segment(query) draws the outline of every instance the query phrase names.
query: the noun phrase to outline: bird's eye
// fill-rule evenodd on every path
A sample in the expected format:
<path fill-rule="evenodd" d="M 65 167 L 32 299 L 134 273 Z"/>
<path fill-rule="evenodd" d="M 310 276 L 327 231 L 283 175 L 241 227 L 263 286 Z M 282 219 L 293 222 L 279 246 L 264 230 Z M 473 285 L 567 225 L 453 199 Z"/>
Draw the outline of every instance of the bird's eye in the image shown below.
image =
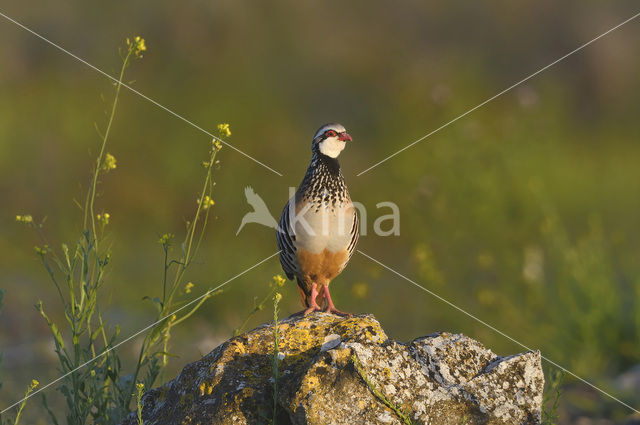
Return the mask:
<path fill-rule="evenodd" d="M 326 137 L 334 137 L 338 134 L 336 132 L 332 130 L 328 130 L 325 134 Z"/>

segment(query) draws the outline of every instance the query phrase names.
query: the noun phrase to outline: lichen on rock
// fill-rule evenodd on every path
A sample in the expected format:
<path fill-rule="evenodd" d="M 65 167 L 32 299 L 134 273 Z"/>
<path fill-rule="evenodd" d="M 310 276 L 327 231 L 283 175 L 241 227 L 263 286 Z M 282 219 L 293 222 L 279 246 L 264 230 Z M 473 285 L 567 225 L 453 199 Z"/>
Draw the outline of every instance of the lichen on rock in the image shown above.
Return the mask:
<path fill-rule="evenodd" d="M 461 334 L 435 333 L 405 344 L 389 339 L 378 321 L 371 314 L 344 318 L 324 313 L 315 313 L 305 317 L 294 317 L 279 322 L 280 342 L 280 368 L 277 424 L 404 424 L 398 412 L 403 412 L 414 424 L 538 424 L 540 419 L 544 381 L 539 352 L 534 351 L 507 357 L 499 357 L 478 342 Z M 197 362 L 187 365 L 175 379 L 145 394 L 142 413 L 145 425 L 166 424 L 269 424 L 273 409 L 273 380 L 271 368 L 273 349 L 273 324 L 267 324 L 227 341 Z M 364 380 L 354 364 L 353 355 L 366 375 Z M 123 424 L 128 425 L 138 424 L 133 414 Z"/>

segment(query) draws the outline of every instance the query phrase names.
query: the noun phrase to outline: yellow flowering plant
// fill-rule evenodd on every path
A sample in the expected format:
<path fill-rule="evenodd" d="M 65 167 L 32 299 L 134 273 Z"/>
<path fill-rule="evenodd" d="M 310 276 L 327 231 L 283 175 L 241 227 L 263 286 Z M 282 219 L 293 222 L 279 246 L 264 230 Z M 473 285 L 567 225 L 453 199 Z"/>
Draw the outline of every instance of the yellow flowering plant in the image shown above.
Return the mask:
<path fill-rule="evenodd" d="M 100 214 L 97 214 L 96 217 L 98 220 L 102 225 L 103 226 L 107 226 L 105 225 L 109 224 L 110 218 L 110 214 L 108 213 L 104 213 Z"/>
<path fill-rule="evenodd" d="M 218 127 L 218 131 L 221 137 L 227 137 L 231 136 L 230 125 L 227 123 L 220 123 L 222 124 L 218 124 L 217 129 Z"/>
<path fill-rule="evenodd" d="M 146 336 L 139 351 L 137 366 L 132 376 L 132 382 L 136 381 L 143 366 L 148 365 L 159 370 L 164 370 L 168 362 L 169 342 L 172 328 L 190 317 L 211 297 L 220 294 L 221 290 L 213 292 L 208 291 L 187 311 L 178 315 L 168 315 L 175 307 L 177 296 L 190 294 L 195 285 L 190 282 L 183 286 L 182 282 L 199 249 L 205 233 L 212 208 L 215 204 L 213 197 L 214 180 L 213 176 L 214 166 L 218 163 L 216 157 L 223 146 L 215 139 L 211 146 L 208 159 L 203 162 L 205 169 L 204 183 L 197 199 L 197 207 L 192 219 L 187 221 L 186 233 L 181 245 L 180 256 L 172 259 L 170 253 L 174 235 L 169 233 L 162 236 L 159 241 L 163 249 L 164 263 L 164 270 L 161 296 L 153 297 L 148 296 L 143 298 L 152 302 L 156 310 L 157 323 Z M 226 130 L 230 132 L 227 125 Z"/>
<path fill-rule="evenodd" d="M 25 397 L 18 406 L 18 410 L 15 418 L 12 425 L 17 425 L 19 422 L 21 414 L 27 402 L 27 399 L 40 383 L 37 380 L 33 379 L 27 388 L 25 392 Z M 4 290 L 0 289 L 0 311 L 2 308 L 4 294 Z M 8 424 L 12 423 L 8 420 L 6 422 L 1 413 L 0 414 L 0 424 Z M 0 364 L 2 360 L 2 353 L 0 353 Z M 0 380 L 0 390 L 2 387 L 2 383 Z"/>
<path fill-rule="evenodd" d="M 25 393 L 25 397 L 19 405 L 16 417 L 14 421 L 14 425 L 16 425 L 19 423 L 20 417 L 24 408 L 26 404 L 27 399 L 30 395 L 37 387 L 39 384 L 38 380 L 33 379 L 27 389 Z"/>
<path fill-rule="evenodd" d="M 192 290 L 195 285 L 191 282 L 189 282 L 185 285 L 184 289 L 184 293 L 187 294 L 191 293 Z"/>
<path fill-rule="evenodd" d="M 136 385 L 136 393 L 134 394 L 136 398 L 136 410 L 138 425 L 143 425 L 142 410 L 142 401 L 141 403 L 142 396 L 144 392 L 144 383 L 140 382 L 139 381 Z"/>
<path fill-rule="evenodd" d="M 175 237 L 173 233 L 165 233 L 158 240 L 164 255 L 164 267 L 160 295 L 144 299 L 151 302 L 155 310 L 155 323 L 144 335 L 132 373 L 124 375 L 122 368 L 123 362 L 115 348 L 119 333 L 119 326 L 110 326 L 102 317 L 100 290 L 105 283 L 106 272 L 111 260 L 110 246 L 105 241 L 103 233 L 111 218 L 110 213 L 103 211 L 96 213 L 98 194 L 97 188 L 103 175 L 118 168 L 116 157 L 106 150 L 115 116 L 125 72 L 133 59 L 140 58 L 147 49 L 145 41 L 141 36 L 127 38 L 124 47 L 119 50 L 122 62 L 118 80 L 104 131 L 100 132 L 100 141 L 83 205 L 82 233 L 75 244 L 61 244 L 61 253 L 47 245 L 43 232 L 43 223 L 36 223 L 32 215 L 24 214 L 16 215 L 17 222 L 37 231 L 42 241 L 35 249 L 57 291 L 66 320 L 62 325 L 54 322 L 46 313 L 42 302 L 36 303 L 36 309 L 45 321 L 52 335 L 63 378 L 58 387 L 66 403 L 66 422 L 77 424 L 91 423 L 102 424 L 120 423 L 128 414 L 136 411 L 141 424 L 141 401 L 143 389 L 152 387 L 157 380 L 161 380 L 169 358 L 171 330 L 195 313 L 207 299 L 222 292 L 207 290 L 190 308 L 176 311 L 176 306 L 188 302 L 182 298 L 194 292 L 195 285 L 191 282 L 184 284 L 185 276 L 196 256 L 203 240 L 213 206 L 214 170 L 219 161 L 215 160 L 222 147 L 221 139 L 232 135 L 228 124 L 221 124 L 218 128 L 220 136 L 211 143 L 208 156 L 203 163 L 205 167 L 204 179 L 192 217 L 186 224 L 186 232 L 176 255 L 172 249 Z M 52 423 L 61 423 L 48 407 L 43 393 L 43 404 L 49 415 Z M 28 391 L 36 389 L 34 383 Z"/>
<path fill-rule="evenodd" d="M 73 245 L 61 244 L 61 253 L 49 246 L 43 233 L 43 223 L 36 223 L 31 215 L 18 215 L 15 220 L 36 230 L 44 245 L 34 248 L 56 289 L 65 313 L 66 322 L 61 326 L 55 323 L 46 313 L 42 302 L 36 303 L 36 308 L 47 324 L 53 337 L 56 352 L 64 378 L 60 382 L 59 391 L 63 394 L 67 407 L 66 420 L 71 423 L 107 423 L 118 422 L 130 411 L 128 398 L 123 396 L 124 380 L 120 379 L 121 361 L 116 350 L 105 349 L 113 346 L 119 334 L 119 326 L 110 327 L 103 319 L 100 307 L 100 290 L 104 284 L 106 271 L 111 259 L 110 248 L 103 243 L 102 231 L 112 218 L 108 212 L 95 213 L 98 186 L 101 174 L 117 169 L 117 162 L 115 156 L 106 151 L 118 103 L 125 71 L 133 57 L 139 57 L 146 47 L 142 38 L 138 37 L 127 41 L 126 55 L 122 56 L 122 62 L 118 81 L 105 128 L 100 134 L 100 142 L 83 206 L 82 234 Z M 47 407 L 46 398 L 43 394 L 43 403 L 53 423 L 58 423 L 55 414 Z M 90 363 L 92 367 L 76 369 L 75 365 Z M 32 384 L 31 392 L 37 385 Z"/>
<path fill-rule="evenodd" d="M 16 215 L 16 221 L 20 223 L 27 224 L 33 224 L 33 217 L 30 215 Z"/>
<path fill-rule="evenodd" d="M 116 160 L 116 159 L 112 154 L 108 153 L 105 156 L 104 162 L 102 168 L 105 171 L 109 171 L 114 169 L 117 167 Z"/>
<path fill-rule="evenodd" d="M 138 58 L 143 58 L 142 53 L 147 50 L 145 40 L 139 36 L 136 36 L 131 39 L 129 38 L 126 39 L 126 43 L 128 50 L 128 52 Z"/>
<path fill-rule="evenodd" d="M 119 326 L 110 326 L 103 318 L 100 307 L 100 290 L 104 284 L 107 268 L 111 261 L 110 246 L 105 243 L 103 233 L 111 218 L 110 213 L 103 211 L 96 213 L 98 189 L 102 174 L 115 170 L 117 163 L 115 156 L 106 150 L 118 103 L 125 71 L 133 58 L 141 58 L 147 47 L 144 39 L 138 36 L 127 39 L 124 48 L 119 50 L 122 60 L 121 68 L 105 130 L 100 132 L 100 142 L 83 206 L 82 233 L 75 244 L 61 244 L 61 253 L 49 247 L 43 233 L 43 224 L 35 222 L 33 216 L 26 214 L 15 215 L 16 221 L 36 230 L 42 240 L 42 245 L 34 248 L 55 287 L 63 307 L 66 320 L 62 325 L 55 323 L 46 313 L 42 302 L 36 303 L 36 308 L 47 324 L 53 337 L 60 371 L 63 375 L 58 388 L 67 404 L 66 421 L 73 424 L 96 423 L 101 424 L 120 423 L 129 413 L 139 409 L 143 388 L 151 388 L 158 379 L 162 379 L 162 373 L 167 364 L 171 329 L 189 317 L 209 298 L 221 292 L 208 292 L 189 310 L 174 314 L 178 295 L 185 296 L 191 293 L 195 285 L 190 282 L 184 285 L 182 281 L 202 242 L 211 208 L 215 203 L 213 199 L 213 169 L 222 144 L 211 144 L 204 180 L 195 213 L 189 222 L 178 258 L 170 259 L 174 235 L 168 232 L 159 238 L 164 254 L 164 271 L 161 296 L 145 298 L 152 301 L 156 309 L 156 324 L 148 330 L 142 343 L 133 372 L 125 376 L 122 372 L 122 361 L 115 347 L 119 334 Z M 53 423 L 61 423 L 48 407 L 43 393 L 43 403 Z M 77 364 L 90 366 L 77 368 Z M 36 389 L 33 383 L 29 390 Z"/>
<path fill-rule="evenodd" d="M 274 277 L 275 294 L 273 297 L 273 319 L 274 323 L 273 328 L 273 342 L 272 365 L 273 391 L 273 402 L 272 423 L 277 424 L 277 407 L 279 403 L 278 383 L 279 379 L 279 370 L 280 354 L 279 349 L 280 341 L 279 326 L 278 322 L 279 306 L 282 296 L 278 291 L 281 285 L 280 282 L 284 283 L 284 279 L 279 275 Z"/>
<path fill-rule="evenodd" d="M 203 200 L 199 199 L 197 200 L 198 204 L 200 204 L 205 211 L 214 205 L 215 205 L 215 203 L 207 194 Z"/>
<path fill-rule="evenodd" d="M 279 295 L 278 301 L 280 301 L 281 297 L 279 293 L 280 288 L 282 288 L 286 282 L 286 281 L 280 274 L 273 276 L 269 285 L 271 289 L 263 299 L 260 303 L 256 303 L 257 297 L 254 298 L 254 307 L 250 312 L 241 325 L 234 329 L 233 336 L 237 336 L 244 332 L 244 330 L 252 317 L 260 311 L 263 310 L 267 303 L 275 297 Z"/>

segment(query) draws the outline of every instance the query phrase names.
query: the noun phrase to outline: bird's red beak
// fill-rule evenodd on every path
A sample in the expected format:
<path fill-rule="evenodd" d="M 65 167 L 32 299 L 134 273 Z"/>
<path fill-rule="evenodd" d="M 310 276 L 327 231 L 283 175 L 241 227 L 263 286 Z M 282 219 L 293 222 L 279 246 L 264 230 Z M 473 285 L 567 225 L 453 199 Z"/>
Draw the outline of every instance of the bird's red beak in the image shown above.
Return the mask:
<path fill-rule="evenodd" d="M 350 135 L 348 133 L 344 132 L 339 134 L 338 140 L 343 141 L 352 141 L 352 139 Z"/>

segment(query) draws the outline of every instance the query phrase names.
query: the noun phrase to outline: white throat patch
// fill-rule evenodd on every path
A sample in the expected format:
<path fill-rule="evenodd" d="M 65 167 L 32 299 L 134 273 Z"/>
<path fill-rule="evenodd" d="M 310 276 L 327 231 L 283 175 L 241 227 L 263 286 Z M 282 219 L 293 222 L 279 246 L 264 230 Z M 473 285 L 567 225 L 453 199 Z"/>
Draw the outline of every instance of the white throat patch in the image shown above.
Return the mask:
<path fill-rule="evenodd" d="M 336 158 L 345 147 L 346 143 L 345 141 L 341 141 L 336 138 L 338 137 L 331 137 L 326 139 L 319 143 L 319 149 L 321 153 L 328 156 L 332 158 Z"/>

